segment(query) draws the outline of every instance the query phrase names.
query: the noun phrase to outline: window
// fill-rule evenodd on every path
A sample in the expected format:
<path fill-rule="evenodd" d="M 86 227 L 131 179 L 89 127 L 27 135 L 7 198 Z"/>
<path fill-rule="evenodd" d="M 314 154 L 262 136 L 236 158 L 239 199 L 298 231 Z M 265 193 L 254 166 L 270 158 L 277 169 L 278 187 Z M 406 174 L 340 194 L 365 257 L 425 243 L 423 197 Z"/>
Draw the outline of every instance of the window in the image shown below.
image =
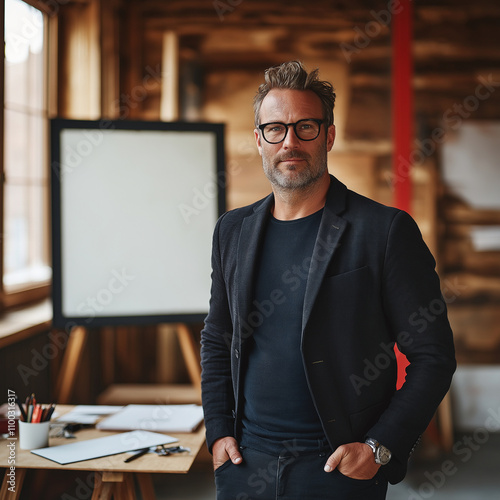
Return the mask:
<path fill-rule="evenodd" d="M 4 132 L 3 165 L 4 169 L 3 204 L 3 277 L 4 303 L 9 304 L 9 294 L 47 286 L 51 276 L 49 249 L 49 202 L 48 136 L 47 79 L 47 15 L 21 0 L 5 0 L 5 29 L 4 33 L 5 49 L 4 78 Z"/>

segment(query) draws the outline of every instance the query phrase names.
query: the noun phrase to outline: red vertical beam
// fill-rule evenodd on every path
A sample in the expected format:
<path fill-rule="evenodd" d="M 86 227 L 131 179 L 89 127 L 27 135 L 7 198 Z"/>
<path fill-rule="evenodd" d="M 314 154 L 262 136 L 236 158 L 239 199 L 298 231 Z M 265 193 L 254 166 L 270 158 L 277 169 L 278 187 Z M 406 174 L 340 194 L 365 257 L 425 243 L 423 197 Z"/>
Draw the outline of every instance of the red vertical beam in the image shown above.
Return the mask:
<path fill-rule="evenodd" d="M 392 103 L 393 165 L 393 178 L 394 206 L 410 213 L 412 194 L 411 171 L 411 153 L 413 141 L 413 93 L 412 84 L 413 68 L 412 45 L 412 19 L 413 13 L 412 0 L 400 0 L 399 7 L 393 12 L 392 23 Z M 397 388 L 399 389 L 404 383 L 406 375 L 406 368 L 409 363 L 405 356 L 395 346 L 398 368 Z"/>
<path fill-rule="evenodd" d="M 400 0 L 399 6 L 393 13 L 392 64 L 392 117 L 394 154 L 393 159 L 393 176 L 394 202 L 395 206 L 410 213 L 412 192 L 410 171 L 411 167 L 410 159 L 413 140 L 413 91 L 412 84 L 413 70 L 412 43 L 412 17 L 413 13 L 412 0 Z"/>

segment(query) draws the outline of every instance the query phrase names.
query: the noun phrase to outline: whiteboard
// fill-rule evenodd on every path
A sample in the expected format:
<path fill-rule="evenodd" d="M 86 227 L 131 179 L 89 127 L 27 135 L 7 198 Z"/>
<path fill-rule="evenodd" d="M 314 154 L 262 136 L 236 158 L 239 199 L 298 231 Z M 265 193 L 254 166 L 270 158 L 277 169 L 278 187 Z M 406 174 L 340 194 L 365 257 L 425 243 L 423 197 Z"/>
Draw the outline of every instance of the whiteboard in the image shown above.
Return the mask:
<path fill-rule="evenodd" d="M 478 209 L 489 209 L 498 210 L 500 206 L 499 188 L 500 184 L 500 165 L 498 161 L 500 153 L 500 121 L 485 120 L 483 121 L 464 121 L 457 130 L 448 132 L 442 148 L 442 169 L 445 182 L 459 197 L 471 206 Z"/>
<path fill-rule="evenodd" d="M 223 124 L 63 120 L 52 120 L 51 135 L 53 263 L 54 278 L 53 289 L 54 323 L 58 328 L 78 325 L 93 326 L 154 323 L 165 321 L 200 321 L 208 311 L 211 269 L 210 264 L 212 232 L 218 217 L 225 210 Z"/>

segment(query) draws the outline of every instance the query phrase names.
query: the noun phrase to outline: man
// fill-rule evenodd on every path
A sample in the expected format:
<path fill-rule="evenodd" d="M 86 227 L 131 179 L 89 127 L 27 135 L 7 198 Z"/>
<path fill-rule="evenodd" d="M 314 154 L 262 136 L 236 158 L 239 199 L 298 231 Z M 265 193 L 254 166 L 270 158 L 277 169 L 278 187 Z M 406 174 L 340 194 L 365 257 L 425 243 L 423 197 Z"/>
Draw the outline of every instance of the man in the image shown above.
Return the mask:
<path fill-rule="evenodd" d="M 354 193 L 327 172 L 327 155 L 334 143 L 333 112 L 335 97 L 332 85 L 318 79 L 317 70 L 309 74 L 296 60 L 267 70 L 255 100 L 255 138 L 273 194 L 255 204 L 225 213 L 218 221 L 213 238 L 211 303 L 202 334 L 202 390 L 208 446 L 213 456 L 218 499 L 384 499 L 388 482 L 395 483 L 405 478 L 408 457 L 448 389 L 455 366 L 453 340 L 446 313 L 430 316 L 424 313 L 432 302 L 442 300 L 434 261 L 411 217 L 398 209 L 386 207 Z M 396 392 L 396 361 L 393 350 L 394 342 L 410 361 L 404 386 Z"/>

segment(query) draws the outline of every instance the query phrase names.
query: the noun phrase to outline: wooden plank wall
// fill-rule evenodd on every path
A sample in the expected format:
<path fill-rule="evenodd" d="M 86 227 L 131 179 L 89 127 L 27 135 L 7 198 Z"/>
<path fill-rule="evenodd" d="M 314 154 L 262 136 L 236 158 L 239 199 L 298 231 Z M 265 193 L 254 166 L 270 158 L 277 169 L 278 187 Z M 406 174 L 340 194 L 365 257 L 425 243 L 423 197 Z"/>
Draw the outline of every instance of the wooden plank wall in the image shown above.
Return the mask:
<path fill-rule="evenodd" d="M 311 69 L 319 66 L 322 77 L 331 80 L 337 88 L 336 122 L 338 129 L 337 143 L 329 159 L 331 171 L 352 188 L 385 203 L 391 204 L 394 178 L 391 172 L 390 76 L 391 46 L 390 20 L 395 9 L 402 8 L 398 0 L 317 0 L 311 3 L 295 0 L 170 0 L 100 0 L 77 0 L 79 4 L 99 2 L 101 26 L 101 108 L 103 116 L 160 120 L 162 93 L 162 49 L 165 32 L 174 33 L 178 38 L 179 56 L 179 111 L 181 119 L 225 122 L 227 129 L 228 206 L 232 208 L 249 203 L 267 194 L 269 190 L 254 143 L 252 100 L 265 68 L 289 59 L 300 59 Z M 444 281 L 463 283 L 478 293 L 457 295 L 449 306 L 461 361 L 500 362 L 500 333 L 498 284 L 500 255 L 478 256 L 471 252 L 465 219 L 471 217 L 483 224 L 483 216 L 450 195 L 441 180 L 439 151 L 447 129 L 459 127 L 464 119 L 495 120 L 500 114 L 500 29 L 500 4 L 494 0 L 419 0 L 414 6 L 415 103 L 416 127 L 413 212 L 429 245 L 438 258 L 440 272 Z M 463 104 L 484 80 L 491 82 L 489 95 L 473 110 L 464 111 Z M 490 217 L 498 223 L 499 217 L 496 212 Z M 485 285 L 484 276 L 494 277 Z"/>

